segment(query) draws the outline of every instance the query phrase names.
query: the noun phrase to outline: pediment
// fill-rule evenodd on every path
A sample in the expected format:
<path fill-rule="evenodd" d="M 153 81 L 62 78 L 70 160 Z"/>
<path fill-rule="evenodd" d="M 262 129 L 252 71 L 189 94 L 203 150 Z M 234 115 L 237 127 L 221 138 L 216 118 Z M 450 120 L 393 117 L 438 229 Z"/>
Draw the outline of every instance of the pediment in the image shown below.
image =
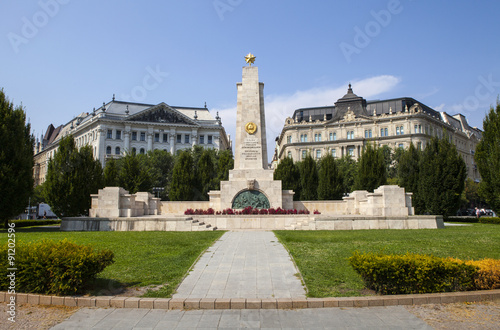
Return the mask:
<path fill-rule="evenodd" d="M 155 106 L 144 110 L 129 117 L 126 121 L 135 121 L 156 123 L 177 124 L 194 125 L 199 126 L 195 121 L 176 110 L 164 103 Z"/>

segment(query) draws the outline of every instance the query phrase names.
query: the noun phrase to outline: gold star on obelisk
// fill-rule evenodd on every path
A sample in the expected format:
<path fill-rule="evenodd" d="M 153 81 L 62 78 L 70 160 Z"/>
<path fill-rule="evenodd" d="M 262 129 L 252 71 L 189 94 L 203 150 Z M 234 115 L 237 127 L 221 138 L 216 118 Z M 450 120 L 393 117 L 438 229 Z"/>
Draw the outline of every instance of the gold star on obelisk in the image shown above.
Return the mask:
<path fill-rule="evenodd" d="M 245 56 L 245 60 L 250 66 L 255 62 L 255 58 L 256 58 L 253 54 L 249 53 L 249 54 Z"/>

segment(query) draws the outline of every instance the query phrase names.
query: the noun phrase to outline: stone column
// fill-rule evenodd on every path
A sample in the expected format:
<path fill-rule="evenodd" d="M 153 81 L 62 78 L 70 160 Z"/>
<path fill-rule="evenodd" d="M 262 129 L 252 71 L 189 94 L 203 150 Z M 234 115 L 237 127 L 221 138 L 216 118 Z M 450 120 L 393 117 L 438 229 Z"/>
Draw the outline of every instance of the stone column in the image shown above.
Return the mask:
<path fill-rule="evenodd" d="M 130 130 L 130 126 L 126 126 L 124 132 L 124 148 L 126 153 L 130 152 L 130 135 L 131 131 Z"/>
<path fill-rule="evenodd" d="M 193 147 L 198 144 L 198 131 L 197 129 L 193 129 L 192 131 L 191 138 L 191 143 L 192 147 Z"/>
<path fill-rule="evenodd" d="M 152 127 L 148 127 L 147 138 L 147 150 L 149 151 L 153 150 L 153 138 L 154 132 Z"/>
<path fill-rule="evenodd" d="M 105 159 L 106 156 L 105 151 L 106 147 L 105 143 L 106 133 L 106 128 L 105 126 L 101 126 L 97 131 L 98 131 L 98 145 L 97 152 L 98 158 L 100 161 L 103 167 L 104 167 L 106 162 Z"/>
<path fill-rule="evenodd" d="M 175 153 L 176 133 L 175 128 L 173 129 L 171 129 L 169 135 L 170 152 L 173 156 Z"/>

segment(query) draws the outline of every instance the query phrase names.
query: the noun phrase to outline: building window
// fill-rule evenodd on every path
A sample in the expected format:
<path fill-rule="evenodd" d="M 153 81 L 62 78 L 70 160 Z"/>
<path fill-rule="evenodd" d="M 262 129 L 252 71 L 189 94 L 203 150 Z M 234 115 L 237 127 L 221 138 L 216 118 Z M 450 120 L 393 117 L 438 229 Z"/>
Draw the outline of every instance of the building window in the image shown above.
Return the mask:
<path fill-rule="evenodd" d="M 381 128 L 380 133 L 380 135 L 381 137 L 388 136 L 388 128 Z"/>
<path fill-rule="evenodd" d="M 140 149 L 140 154 L 145 154 L 145 149 L 143 148 Z"/>
<path fill-rule="evenodd" d="M 288 158 L 292 158 L 292 152 L 290 151 L 288 151 L 287 156 Z"/>
<path fill-rule="evenodd" d="M 209 145 L 213 144 L 213 139 L 212 135 L 208 135 L 207 138 L 207 144 L 211 144 Z"/>
<path fill-rule="evenodd" d="M 400 126 L 396 127 L 396 135 L 400 135 L 400 127 L 398 127 Z"/>
<path fill-rule="evenodd" d="M 185 136 L 185 143 L 188 144 L 190 143 L 190 136 L 191 135 L 187 134 Z"/>
<path fill-rule="evenodd" d="M 322 150 L 318 149 L 316 151 L 316 158 L 319 159 L 321 158 L 321 151 Z"/>
<path fill-rule="evenodd" d="M 176 141 L 178 143 L 182 143 L 182 135 L 181 134 L 177 134 Z"/>
<path fill-rule="evenodd" d="M 417 143 L 417 148 L 418 150 L 422 150 L 422 143 L 420 142 Z"/>
<path fill-rule="evenodd" d="M 112 146 L 107 146 L 106 150 L 106 154 L 110 155 L 112 150 L 111 147 Z"/>
<path fill-rule="evenodd" d="M 145 132 L 141 132 L 140 135 L 140 141 L 145 141 L 146 139 L 146 133 Z"/>
<path fill-rule="evenodd" d="M 404 133 L 404 127 L 402 126 L 400 126 L 400 134 L 403 135 Z"/>
<path fill-rule="evenodd" d="M 287 136 L 287 143 L 291 143 L 292 141 L 292 136 Z"/>
<path fill-rule="evenodd" d="M 306 150 L 302 150 L 302 159 L 305 159 L 307 155 L 307 151 Z"/>
<path fill-rule="evenodd" d="M 301 135 L 301 142 L 308 142 L 307 135 L 308 134 L 305 134 Z"/>
<path fill-rule="evenodd" d="M 336 141 L 337 140 L 337 136 L 335 131 L 333 134 L 333 140 Z"/>
<path fill-rule="evenodd" d="M 321 137 L 321 133 L 317 134 L 315 134 L 315 142 L 321 142 L 322 138 Z"/>
<path fill-rule="evenodd" d="M 332 141 L 333 141 L 333 133 L 331 133 L 333 132 L 329 133 L 329 140 Z"/>
<path fill-rule="evenodd" d="M 160 142 L 160 134 L 159 133 L 155 133 L 154 140 L 156 142 Z"/>
<path fill-rule="evenodd" d="M 121 130 L 116 130 L 116 135 L 115 136 L 117 140 L 121 140 Z"/>
<path fill-rule="evenodd" d="M 115 150 L 115 155 L 120 155 L 120 147 L 116 147 Z"/>
<path fill-rule="evenodd" d="M 369 130 L 365 130 L 365 138 L 372 138 L 372 131 L 370 128 Z"/>
<path fill-rule="evenodd" d="M 352 157 L 354 156 L 354 147 L 348 147 L 347 150 L 347 154 Z"/>
<path fill-rule="evenodd" d="M 112 139 L 112 135 L 113 131 L 111 130 L 107 130 L 107 137 L 108 139 Z"/>
<path fill-rule="evenodd" d="M 136 153 L 137 152 L 135 147 L 133 148 L 132 149 L 132 154 L 135 155 Z"/>
<path fill-rule="evenodd" d="M 204 135 L 200 135 L 199 138 L 199 144 L 204 144 L 205 142 L 205 138 L 204 140 L 205 136 Z"/>
<path fill-rule="evenodd" d="M 132 140 L 135 141 L 137 140 L 137 132 L 133 131 L 135 132 L 132 132 Z"/>
<path fill-rule="evenodd" d="M 332 157 L 336 158 L 336 149 L 332 149 L 331 152 Z"/>
<path fill-rule="evenodd" d="M 414 132 L 417 133 L 422 133 L 422 129 L 421 125 L 415 125 L 414 128 Z"/>
<path fill-rule="evenodd" d="M 165 134 L 164 132 L 163 137 L 163 142 L 166 143 L 168 142 L 168 134 Z"/>
<path fill-rule="evenodd" d="M 347 139 L 354 139 L 354 131 L 348 131 L 347 134 Z"/>
<path fill-rule="evenodd" d="M 404 148 L 404 147 L 403 143 L 401 143 L 397 146 L 402 149 Z"/>

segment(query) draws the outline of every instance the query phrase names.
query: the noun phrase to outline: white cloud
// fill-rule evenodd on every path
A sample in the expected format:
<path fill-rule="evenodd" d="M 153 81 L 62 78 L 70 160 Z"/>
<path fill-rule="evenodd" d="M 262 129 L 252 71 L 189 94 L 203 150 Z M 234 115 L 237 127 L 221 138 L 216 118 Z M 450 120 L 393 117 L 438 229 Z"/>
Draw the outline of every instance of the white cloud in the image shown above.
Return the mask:
<path fill-rule="evenodd" d="M 442 112 L 445 106 L 445 105 L 443 102 L 441 105 L 437 106 L 434 107 L 434 110 L 441 112 Z"/>
<path fill-rule="evenodd" d="M 335 87 L 330 87 L 316 88 L 303 91 L 297 91 L 292 94 L 271 95 L 265 96 L 266 127 L 267 133 L 268 158 L 271 162 L 275 146 L 275 138 L 281 133 L 286 117 L 291 117 L 296 109 L 307 107 L 311 107 L 328 106 L 332 105 L 347 92 L 347 82 L 341 86 Z M 401 82 L 399 78 L 389 75 L 382 75 L 364 79 L 351 81 L 353 92 L 358 95 L 366 99 L 372 99 L 378 95 L 391 90 Z M 236 119 L 236 106 L 219 109 L 215 108 L 211 111 L 218 111 L 226 131 L 234 142 Z"/>

